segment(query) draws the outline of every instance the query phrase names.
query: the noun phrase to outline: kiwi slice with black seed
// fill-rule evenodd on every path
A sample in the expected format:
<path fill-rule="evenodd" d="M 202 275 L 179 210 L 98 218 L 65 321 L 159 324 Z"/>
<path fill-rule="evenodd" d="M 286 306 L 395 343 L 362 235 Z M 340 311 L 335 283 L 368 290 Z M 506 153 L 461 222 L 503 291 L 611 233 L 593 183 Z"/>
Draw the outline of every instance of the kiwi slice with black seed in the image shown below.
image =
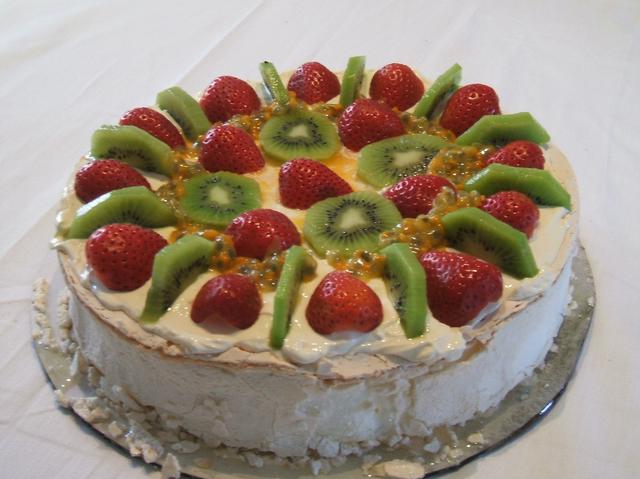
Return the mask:
<path fill-rule="evenodd" d="M 527 239 L 525 234 L 498 220 L 491 215 L 477 208 L 470 207 L 460 209 L 445 215 L 442 220 L 447 241 L 455 248 L 494 264 L 500 268 L 506 273 L 517 278 L 533 277 L 539 272 Z"/>
<path fill-rule="evenodd" d="M 254 180 L 237 174 L 227 172 L 218 172 L 218 173 L 198 175 L 184 182 L 184 195 L 179 202 L 185 214 L 192 220 L 198 223 L 223 228 L 242 212 L 258 208 L 261 204 L 259 184 Z"/>
<path fill-rule="evenodd" d="M 376 193 L 368 191 L 362 191 L 327 199 L 316 203 L 308 210 L 303 228 L 305 238 L 319 255 L 324 257 L 328 251 L 336 251 L 342 253 L 349 253 L 358 250 L 375 251 L 380 248 L 379 236 L 382 232 L 390 230 L 399 224 L 402 220 L 402 216 L 391 201 Z"/>
<path fill-rule="evenodd" d="M 134 126 L 108 126 L 101 127 L 93 133 L 92 140 L 91 155 L 96 158 L 105 158 L 116 159 L 129 164 L 134 167 L 145 171 L 159 173 L 166 176 L 170 176 L 173 170 L 172 150 L 167 144 L 141 129 Z"/>
<path fill-rule="evenodd" d="M 288 92 L 275 66 L 271 62 L 265 61 L 260 63 L 259 69 L 264 83 L 272 99 L 280 105 L 286 105 L 289 101 L 289 97 Z"/>
<path fill-rule="evenodd" d="M 490 195 L 497 192 L 513 190 L 525 194 L 538 204 L 548 206 L 562 206 L 571 211 L 571 196 L 555 178 L 551 175 L 549 171 L 533 168 L 516 167 L 495 163 L 478 172 L 465 183 L 464 189 L 468 191 L 474 190 L 484 195 Z"/>
<path fill-rule="evenodd" d="M 414 115 L 418 117 L 430 117 L 437 106 L 444 97 L 456 90 L 460 82 L 461 78 L 462 69 L 460 65 L 456 63 L 445 72 L 438 77 L 425 93 L 421 99 L 416 105 L 414 111 Z"/>
<path fill-rule="evenodd" d="M 448 145 L 446 141 L 438 137 L 425 134 L 411 134 L 385 139 L 365 146 L 359 153 L 357 174 L 365 181 L 378 188 L 394 184 L 406 177 L 427 173 L 427 169 L 430 162 L 440 149 Z"/>
<path fill-rule="evenodd" d="M 482 117 L 475 123 L 470 128 L 457 138 L 456 143 L 464 146 L 476 143 L 499 145 L 503 145 L 515 140 L 525 140 L 540 144 L 545 144 L 551 139 L 546 130 L 538 123 L 530 113 L 526 112 L 504 115 L 486 115 Z"/>
<path fill-rule="evenodd" d="M 312 257 L 303 247 L 294 245 L 287 250 L 284 262 L 277 285 L 274 298 L 273 318 L 270 335 L 270 346 L 276 349 L 281 349 L 287 334 L 288 334 L 291 314 L 297 300 L 299 287 L 304 277 L 314 273 L 317 265 L 315 260 Z"/>
<path fill-rule="evenodd" d="M 345 108 L 358 98 L 363 81 L 366 57 L 364 56 L 354 56 L 349 58 L 346 68 L 342 77 L 339 103 Z"/>
<path fill-rule="evenodd" d="M 67 233 L 67 238 L 88 238 L 92 232 L 104 225 L 115 223 L 130 223 L 151 228 L 163 227 L 175 224 L 176 218 L 171 208 L 160 200 L 156 195 L 144 186 L 133 186 L 112 191 L 104 194 L 79 208 L 73 221 Z"/>
<path fill-rule="evenodd" d="M 211 125 L 205 114 L 196 100 L 192 97 L 180 87 L 174 86 L 158 93 L 156 100 L 158 107 L 168 113 L 178 124 L 187 138 L 192 141 L 197 140 L 199 136 L 207 132 Z"/>
<path fill-rule="evenodd" d="M 426 331 L 427 315 L 427 287 L 425 271 L 415 255 L 406 243 L 395 243 L 381 250 L 386 259 L 384 271 L 384 278 L 389 294 L 398 313 L 407 338 L 414 338 L 422 335 Z"/>
<path fill-rule="evenodd" d="M 163 315 L 181 293 L 201 274 L 209 268 L 214 248 L 213 242 L 197 235 L 187 235 L 160 250 L 155 256 L 152 270 L 151 287 L 148 292 L 144 309 L 140 318 L 140 322 L 155 322 Z"/>
<path fill-rule="evenodd" d="M 297 157 L 305 157 L 317 160 L 323 160 L 332 156 L 341 146 L 335 125 L 321 114 L 305 110 L 296 110 L 280 116 L 275 116 L 267 121 L 260 132 L 259 139 L 264 151 L 271 157 L 284 162 Z"/>

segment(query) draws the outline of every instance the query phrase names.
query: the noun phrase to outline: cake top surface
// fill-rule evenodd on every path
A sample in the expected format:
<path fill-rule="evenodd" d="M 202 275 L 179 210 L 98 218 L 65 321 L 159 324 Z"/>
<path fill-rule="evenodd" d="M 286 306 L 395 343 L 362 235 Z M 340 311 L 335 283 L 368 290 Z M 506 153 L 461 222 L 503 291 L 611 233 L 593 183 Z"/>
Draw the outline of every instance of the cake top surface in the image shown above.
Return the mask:
<path fill-rule="evenodd" d="M 106 309 L 121 317 L 117 327 L 139 341 L 172 347 L 189 356 L 207 358 L 238 350 L 267 356 L 278 362 L 304 364 L 363 353 L 421 363 L 459 359 L 472 339 L 481 337 L 552 285 L 572 251 L 576 224 L 576 190 L 571 169 L 559 150 L 546 144 L 549 136 L 528 112 L 502 116 L 496 92 L 484 84 L 460 86 L 460 67 L 455 65 L 432 83 L 425 82 L 406 65 L 390 64 L 372 73 L 364 71 L 364 57 L 351 58 L 344 73 L 336 75 L 317 62 L 306 63 L 289 76 L 287 88 L 272 63 L 260 64 L 263 83 L 253 85 L 228 75 L 215 78 L 197 101 L 177 86 L 159 93 L 155 108 L 135 108 L 124 115 L 117 126 L 100 127 L 93 136 L 91 153 L 83 159 L 62 201 L 56 245 L 83 286 Z"/>

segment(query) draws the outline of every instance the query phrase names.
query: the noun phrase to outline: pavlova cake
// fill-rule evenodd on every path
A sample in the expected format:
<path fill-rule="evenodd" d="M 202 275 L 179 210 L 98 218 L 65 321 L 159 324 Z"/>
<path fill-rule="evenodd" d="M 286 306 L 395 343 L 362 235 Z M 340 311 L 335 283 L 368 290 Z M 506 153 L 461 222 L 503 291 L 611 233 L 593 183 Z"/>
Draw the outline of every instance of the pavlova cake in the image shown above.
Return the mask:
<path fill-rule="evenodd" d="M 118 125 L 99 127 L 63 196 L 55 245 L 71 295 L 70 312 L 75 337 L 85 358 L 111 384 L 163 421 L 211 446 L 221 445 L 289 458 L 304 457 L 332 458 L 362 453 L 377 446 L 431 441 L 439 428 L 462 423 L 495 406 L 543 361 L 561 324 L 569 293 L 570 268 L 577 241 L 577 197 L 575 180 L 567 160 L 549 141 L 549 135 L 529 113 L 502 114 L 496 91 L 482 83 L 459 86 L 462 70 L 456 64 L 431 83 L 423 80 L 409 66 L 393 63 L 368 74 L 363 57 L 352 57 L 340 76 L 315 61 L 301 66 L 284 80 L 270 62 L 261 63 L 262 84 L 251 84 L 228 75 L 215 78 L 197 100 L 177 86 L 158 93 L 155 107 L 134 108 L 123 115 Z"/>

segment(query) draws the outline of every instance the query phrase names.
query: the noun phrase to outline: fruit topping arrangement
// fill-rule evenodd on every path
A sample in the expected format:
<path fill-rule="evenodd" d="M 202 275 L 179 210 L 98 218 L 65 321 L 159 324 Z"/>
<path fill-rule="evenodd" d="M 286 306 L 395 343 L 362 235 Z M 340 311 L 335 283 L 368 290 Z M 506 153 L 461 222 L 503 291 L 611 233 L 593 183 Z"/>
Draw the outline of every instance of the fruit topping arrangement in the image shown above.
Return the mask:
<path fill-rule="evenodd" d="M 270 209 L 256 209 L 239 214 L 226 228 L 225 233 L 232 237 L 233 243 L 237 254 L 241 256 L 262 259 L 274 252 L 284 251 L 292 246 L 301 244 L 301 237 L 296 227 L 284 213 Z"/>
<path fill-rule="evenodd" d="M 148 281 L 151 276 L 155 255 L 167 245 L 167 241 L 155 231 L 132 224 L 123 224 L 113 223 L 95 230 L 85 245 L 87 260 L 92 266 L 93 271 L 96 276 L 105 287 L 115 291 L 130 291 L 138 288 Z"/>
<path fill-rule="evenodd" d="M 206 170 L 212 172 L 225 171 L 242 174 L 258 171 L 266 165 L 263 155 L 250 134 L 243 130 L 234 126 L 221 124 L 210 129 L 202 140 L 199 156 L 199 162 Z"/>
<path fill-rule="evenodd" d="M 369 332 L 379 326 L 383 318 L 383 308 L 379 297 L 367 284 L 350 273 L 343 271 L 333 271 L 325 276 L 314 291 L 306 310 L 306 317 L 313 330 L 320 334 L 325 335 L 338 332 L 348 331 Z"/>
<path fill-rule="evenodd" d="M 489 304 L 498 300 L 502 293 L 502 276 L 499 268 L 492 264 L 469 255 L 460 253 L 438 250 L 434 250 L 421 255 L 420 261 L 426 273 L 428 285 L 427 293 L 429 305 L 433 315 L 440 321 L 450 326 L 455 327 L 464 325 L 476 317 L 480 311 Z"/>
<path fill-rule="evenodd" d="M 241 329 L 246 329 L 252 326 L 256 321 L 262 308 L 262 302 L 259 291 L 255 283 L 247 277 L 236 273 L 230 273 L 217 276 L 205 283 L 199 291 L 193 303 L 191 311 L 191 317 L 194 322 L 199 323 L 206 321 L 212 323 L 219 323 Z"/>
<path fill-rule="evenodd" d="M 104 160 L 87 163 L 76 173 L 74 185 L 74 190 L 78 198 L 84 203 L 88 203 L 102 195 L 111 191 L 127 187 L 136 186 L 143 186 L 151 190 L 149 182 L 139 171 L 125 163 L 116 160 L 104 159 Z"/>
<path fill-rule="evenodd" d="M 543 146 L 550 137 L 528 112 L 502 115 L 497 93 L 486 84 L 461 85 L 461 66 L 453 65 L 425 90 L 425 82 L 407 64 L 391 63 L 374 72 L 366 88 L 365 57 L 352 57 L 340 77 L 318 62 L 304 63 L 285 82 L 271 62 L 261 62 L 259 69 L 263 82 L 259 88 L 232 76 L 216 77 L 197 100 L 177 86 L 158 93 L 155 107 L 139 107 L 126 112 L 116 126 L 101 126 L 92 137 L 90 155 L 75 176 L 74 191 L 81 205 L 63 237 L 84 240 L 87 262 L 102 287 L 116 291 L 133 291 L 150 282 L 141 321 L 144 325 L 158 321 L 179 297 L 202 273 L 212 275 L 192 299 L 191 321 L 215 325 L 228 333 L 252 327 L 267 306 L 272 348 L 283 348 L 303 285 L 316 280 L 303 316 L 312 330 L 321 336 L 337 333 L 366 334 L 383 323 L 383 300 L 392 305 L 408 340 L 427 333 L 429 316 L 457 328 L 490 311 L 503 294 L 503 274 L 522 279 L 535 276 L 539 271 L 529 243 L 544 207 L 572 208 L 570 195 L 545 167 Z M 383 298 L 367 283 L 379 277 L 387 287 Z M 326 274 L 316 278 L 320 261 Z"/>
<path fill-rule="evenodd" d="M 304 158 L 297 158 L 287 162 L 280 168 L 278 181 L 279 187 L 280 201 L 285 207 L 304 210 L 309 208 L 314 204 L 325 199 L 343 195 L 353 192 L 352 187 L 342 178 L 327 166 L 317 161 Z"/>

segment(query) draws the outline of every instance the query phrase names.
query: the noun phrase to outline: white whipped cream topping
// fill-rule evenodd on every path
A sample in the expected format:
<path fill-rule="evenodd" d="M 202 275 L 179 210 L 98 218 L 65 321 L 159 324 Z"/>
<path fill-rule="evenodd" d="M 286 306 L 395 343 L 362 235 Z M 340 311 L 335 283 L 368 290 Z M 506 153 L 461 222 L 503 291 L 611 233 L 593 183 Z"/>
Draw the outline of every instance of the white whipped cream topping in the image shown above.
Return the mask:
<path fill-rule="evenodd" d="M 373 279 L 367 283 L 381 299 L 384 313 L 383 322 L 377 329 L 369 333 L 345 333 L 325 336 L 315 333 L 306 320 L 305 313 L 308 302 L 318 283 L 332 269 L 325 260 L 319 260 L 317 273 L 313 279 L 301 285 L 298 302 L 292 314 L 290 330 L 281 353 L 289 361 L 300 364 L 313 363 L 324 357 L 332 357 L 360 352 L 397 356 L 409 361 L 430 363 L 438 359 L 456 361 L 462 354 L 467 344 L 460 329 L 448 327 L 430 316 L 426 335 L 410 340 L 406 339 L 397 314 L 382 279 Z M 273 306 L 273 292 L 262 293 L 263 306 L 259 319 L 252 327 L 244 330 L 195 323 L 190 320 L 190 306 L 201 286 L 216 275 L 209 272 L 202 275 L 179 296 L 174 304 L 159 321 L 144 328 L 182 347 L 188 355 L 216 355 L 235 346 L 251 352 L 271 351 L 268 342 Z M 500 308 L 504 303 L 530 299 L 545 291 L 554 281 L 570 251 L 570 228 L 573 223 L 567 210 L 563 208 L 541 207 L 539 223 L 529 243 L 540 271 L 536 277 L 519 280 L 503 274 L 504 290 L 500 302 L 488 305 L 471 324 L 492 315 L 497 319 L 510 313 L 511 308 Z M 150 281 L 137 290 L 129 292 L 115 292 L 105 288 L 90 274 L 84 253 L 85 240 L 66 240 L 58 243 L 58 247 L 70 256 L 77 272 L 83 279 L 83 284 L 94 293 L 106 308 L 123 311 L 133 318 L 138 318 L 143 309 Z M 269 164 L 261 171 L 250 175 L 260 183 L 263 206 L 284 212 L 301 230 L 305 212 L 284 207 L 278 201 L 277 189 L 279 165 Z M 372 188 L 355 177 L 356 154 L 343 149 L 341 165 L 336 165 L 355 190 Z M 71 187 L 66 188 L 58 220 L 67 228 L 80 204 Z M 547 167 L 562 183 L 567 179 L 562 168 L 555 169 L 560 153 L 553 147 L 546 152 Z M 166 238 L 173 229 L 169 227 L 156 230 Z M 155 190 L 162 182 L 156 176 L 150 180 Z"/>

